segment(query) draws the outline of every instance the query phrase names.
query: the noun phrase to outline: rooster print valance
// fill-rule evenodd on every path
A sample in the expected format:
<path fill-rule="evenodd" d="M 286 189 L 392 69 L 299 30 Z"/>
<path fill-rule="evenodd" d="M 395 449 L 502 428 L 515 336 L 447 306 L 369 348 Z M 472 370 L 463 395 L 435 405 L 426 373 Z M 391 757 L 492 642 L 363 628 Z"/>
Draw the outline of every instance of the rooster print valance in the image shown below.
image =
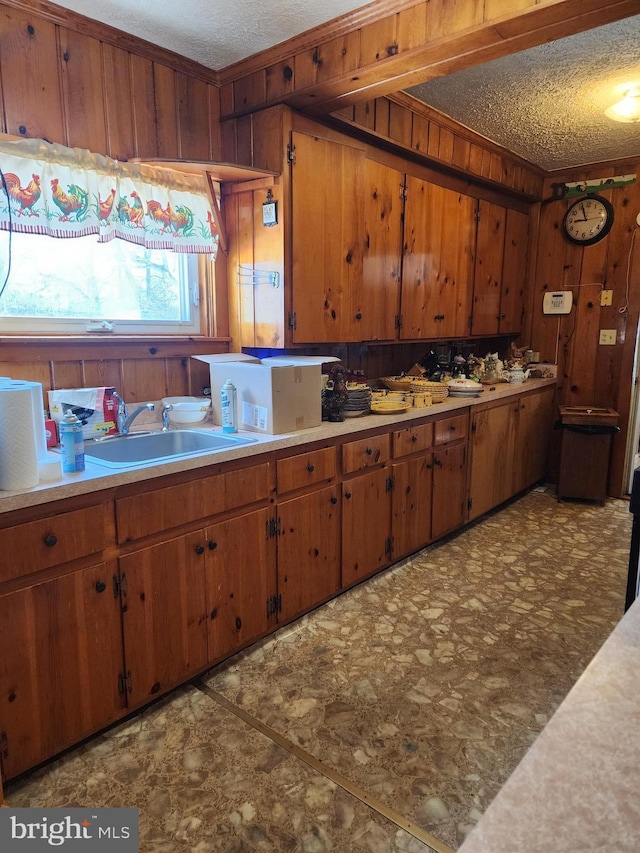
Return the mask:
<path fill-rule="evenodd" d="M 177 252 L 217 255 L 218 235 L 207 192 L 200 178 L 139 165 L 124 163 L 81 149 L 73 149 L 36 139 L 12 141 L 0 140 L 0 165 L 3 180 L 0 195 L 0 229 L 47 235 L 57 238 L 69 238 L 96 234 L 100 243 L 119 238 L 154 249 L 165 249 Z"/>

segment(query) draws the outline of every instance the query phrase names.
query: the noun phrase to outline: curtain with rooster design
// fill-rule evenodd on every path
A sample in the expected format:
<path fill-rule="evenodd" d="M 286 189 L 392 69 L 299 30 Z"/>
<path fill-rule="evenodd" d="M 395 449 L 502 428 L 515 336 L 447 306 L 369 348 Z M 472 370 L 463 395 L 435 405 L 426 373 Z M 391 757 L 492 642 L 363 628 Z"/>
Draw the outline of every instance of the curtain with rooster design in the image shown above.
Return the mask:
<path fill-rule="evenodd" d="M 0 194 L 0 229 L 47 235 L 58 238 L 69 238 L 96 234 L 100 243 L 119 238 L 154 249 L 164 249 L 176 252 L 217 255 L 218 235 L 209 198 L 201 180 L 197 177 L 135 164 L 123 163 L 83 149 L 74 149 L 37 139 L 10 141 L 0 139 L 0 164 L 2 183 Z"/>

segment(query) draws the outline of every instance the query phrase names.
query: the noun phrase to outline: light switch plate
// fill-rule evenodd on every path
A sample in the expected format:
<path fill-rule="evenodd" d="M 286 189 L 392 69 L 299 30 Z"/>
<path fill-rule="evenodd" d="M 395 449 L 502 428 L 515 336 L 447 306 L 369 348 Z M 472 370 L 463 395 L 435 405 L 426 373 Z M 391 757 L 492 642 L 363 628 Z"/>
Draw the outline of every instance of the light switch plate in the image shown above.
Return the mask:
<path fill-rule="evenodd" d="M 612 304 L 613 290 L 602 290 L 601 292 L 600 305 L 604 307 L 605 306 L 611 306 Z"/>
<path fill-rule="evenodd" d="M 616 340 L 617 334 L 616 330 L 608 330 L 604 329 L 600 331 L 599 343 L 602 345 L 616 345 Z"/>

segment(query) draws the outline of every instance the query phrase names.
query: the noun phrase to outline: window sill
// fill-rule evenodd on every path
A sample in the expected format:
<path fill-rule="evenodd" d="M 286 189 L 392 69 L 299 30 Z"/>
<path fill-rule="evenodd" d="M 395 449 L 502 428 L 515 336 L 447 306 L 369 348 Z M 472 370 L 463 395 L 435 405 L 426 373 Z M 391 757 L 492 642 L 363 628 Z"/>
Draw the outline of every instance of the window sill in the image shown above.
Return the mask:
<path fill-rule="evenodd" d="M 121 335 L 110 333 L 104 334 L 69 336 L 40 336 L 6 335 L 0 336 L 0 344 L 2 351 L 0 358 L 3 362 L 13 362 L 34 360 L 41 361 L 50 361 L 88 358 L 135 358 L 188 356 L 198 354 L 209 354 L 229 352 L 230 337 L 187 336 Z"/>

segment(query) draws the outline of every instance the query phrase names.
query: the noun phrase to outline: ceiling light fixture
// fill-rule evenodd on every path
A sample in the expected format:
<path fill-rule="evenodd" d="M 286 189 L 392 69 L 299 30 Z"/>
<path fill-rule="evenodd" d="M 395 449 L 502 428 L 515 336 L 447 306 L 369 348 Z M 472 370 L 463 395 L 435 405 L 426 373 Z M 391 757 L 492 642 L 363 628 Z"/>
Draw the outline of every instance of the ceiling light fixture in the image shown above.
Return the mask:
<path fill-rule="evenodd" d="M 640 86 L 634 86 L 625 92 L 623 99 L 609 107 L 604 112 L 607 117 L 615 121 L 622 122 L 640 122 Z"/>

